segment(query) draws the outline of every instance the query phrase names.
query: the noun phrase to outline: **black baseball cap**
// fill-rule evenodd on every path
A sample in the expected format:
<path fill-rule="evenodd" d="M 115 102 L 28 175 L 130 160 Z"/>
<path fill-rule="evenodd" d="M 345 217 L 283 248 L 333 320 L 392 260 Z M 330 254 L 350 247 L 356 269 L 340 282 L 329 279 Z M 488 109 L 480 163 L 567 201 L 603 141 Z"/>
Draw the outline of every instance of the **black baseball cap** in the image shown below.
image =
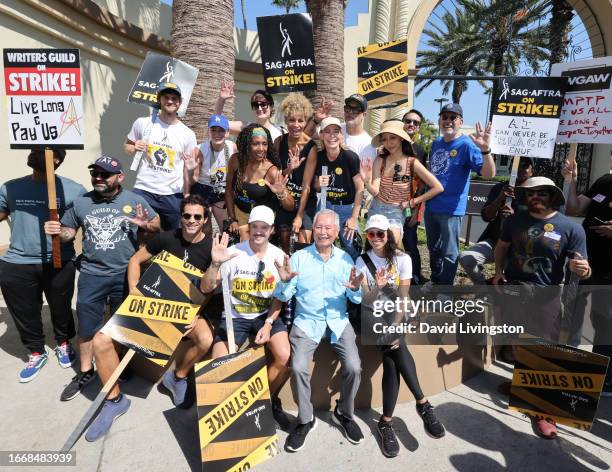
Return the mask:
<path fill-rule="evenodd" d="M 457 103 L 451 103 L 444 105 L 441 109 L 439 114 L 442 115 L 440 114 L 447 112 L 454 113 L 462 117 L 463 117 L 463 111 L 461 106 Z"/>
<path fill-rule="evenodd" d="M 182 96 L 181 90 L 180 88 L 176 83 L 168 82 L 160 82 L 158 88 L 158 93 L 157 91 L 158 96 L 165 91 L 171 91 L 177 93 L 181 98 Z"/>
<path fill-rule="evenodd" d="M 121 162 L 116 159 L 109 156 L 103 155 L 95 160 L 95 162 L 89 165 L 88 168 L 91 169 L 95 167 L 98 167 L 110 173 L 119 174 L 123 172 Z"/>
<path fill-rule="evenodd" d="M 366 98 L 363 95 L 359 94 L 353 94 L 351 95 L 345 99 L 345 105 L 349 105 L 349 102 L 356 102 L 359 106 L 360 107 L 362 112 L 366 112 L 368 107 L 368 103 Z"/>

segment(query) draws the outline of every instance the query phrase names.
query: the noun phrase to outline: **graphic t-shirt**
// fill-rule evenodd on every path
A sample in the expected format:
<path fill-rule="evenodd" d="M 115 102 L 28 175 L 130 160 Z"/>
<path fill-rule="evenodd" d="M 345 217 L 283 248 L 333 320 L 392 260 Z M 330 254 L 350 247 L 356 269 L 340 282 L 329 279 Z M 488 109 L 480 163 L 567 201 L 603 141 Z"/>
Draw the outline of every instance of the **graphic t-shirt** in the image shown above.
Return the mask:
<path fill-rule="evenodd" d="M 360 160 L 364 160 L 369 158 L 373 161 L 376 156 L 376 149 L 371 144 L 372 137 L 365 131 L 358 135 L 349 135 L 346 129 L 346 124 L 341 124 L 341 131 L 343 135 L 345 144 L 348 148 L 357 154 Z"/>
<path fill-rule="evenodd" d="M 211 263 L 212 238 L 207 234 L 202 241 L 195 243 L 191 243 L 183 239 L 181 229 L 174 229 L 155 234 L 146 244 L 146 249 L 150 254 L 155 255 L 165 250 L 180 259 L 186 264 L 188 264 L 204 272 L 207 270 Z"/>
<path fill-rule="evenodd" d="M 385 268 L 387 271 L 387 280 L 389 284 L 395 287 L 399 287 L 400 280 L 412 279 L 412 262 L 410 256 L 404 253 L 399 253 L 393 257 L 391 265 L 389 266 L 387 259 L 379 257 L 375 254 L 373 250 L 366 252 L 371 259 L 376 269 Z M 371 273 L 361 255 L 356 259 L 356 268 L 366 275 L 369 287 L 376 286 L 376 282 L 375 278 Z"/>
<path fill-rule="evenodd" d="M 586 236 L 583 228 L 562 214 L 558 212 L 548 219 L 536 219 L 526 211 L 521 211 L 508 217 L 504 222 L 500 239 L 511 244 L 504 273 L 508 281 L 517 280 L 531 282 L 539 286 L 558 285 L 564 281 L 564 271 L 566 260 L 578 251 L 583 257 L 587 257 L 586 246 Z"/>
<path fill-rule="evenodd" d="M 591 201 L 588 208 L 586 217 L 583 222 L 587 238 L 587 246 L 589 253 L 589 259 L 594 275 L 612 274 L 612 239 L 599 235 L 589 227 L 603 224 L 592 218 L 597 218 L 605 222 L 612 221 L 612 174 L 606 174 L 598 179 L 585 194 Z"/>
<path fill-rule="evenodd" d="M 148 143 L 147 150 L 139 169 L 134 187 L 158 195 L 169 195 L 183 192 L 183 171 L 184 163 L 182 153 L 192 152 L 197 145 L 195 133 L 181 122 L 169 125 L 158 118 L 152 123 L 151 117 L 142 117 L 135 121 L 127 137 L 130 141 L 144 140 Z M 147 138 L 148 129 L 150 133 Z"/>
<path fill-rule="evenodd" d="M 330 161 L 325 150 L 322 150 L 317 153 L 317 163 L 315 173 L 316 178 L 322 174 L 322 166 L 327 166 L 327 170 L 330 180 L 327 190 L 327 202 L 334 205 L 353 205 L 356 191 L 353 177 L 359 174 L 360 161 L 358 156 L 354 151 L 342 149 L 339 155 L 334 161 Z"/>
<path fill-rule="evenodd" d="M 281 263 L 284 259 L 285 254 L 280 248 L 268 243 L 266 254 L 262 261 L 264 265 L 260 265 L 260 261 L 253 252 L 248 240 L 233 246 L 228 250 L 239 254 L 228 262 L 230 266 L 230 276 L 232 311 L 232 318 L 238 318 L 253 319 L 267 312 L 271 303 L 275 286 L 280 279 L 274 261 Z M 258 274 L 261 281 L 257 282 Z"/>
<path fill-rule="evenodd" d="M 430 171 L 438 178 L 445 190 L 427 202 L 427 211 L 448 215 L 463 216 L 466 210 L 471 171 L 480 172 L 483 164 L 483 157 L 481 152 L 468 136 L 462 135 L 447 143 L 441 136 L 433 142 L 430 158 Z"/>
<path fill-rule="evenodd" d="M 236 152 L 236 146 L 231 140 L 225 140 L 224 148 L 219 151 L 214 151 L 209 140 L 205 140 L 199 147 L 202 154 L 202 164 L 198 182 L 204 185 L 211 186 L 217 194 L 224 193 L 226 184 L 227 172 L 227 163 L 231 155 Z"/>
<path fill-rule="evenodd" d="M 52 262 L 52 248 L 51 237 L 44 234 L 44 224 L 49 218 L 47 186 L 46 182 L 34 181 L 30 175 L 5 182 L 0 188 L 0 212 L 8 213 L 11 232 L 10 245 L 5 255 L 1 259 L 7 262 L 17 264 L 39 264 Z M 56 176 L 56 192 L 58 213 L 61 218 L 69 205 L 77 198 L 86 193 L 86 189 L 81 185 L 65 177 Z M 61 260 L 66 261 L 72 259 L 75 254 L 73 241 L 61 245 Z"/>
<path fill-rule="evenodd" d="M 298 168 L 293 170 L 289 176 L 289 179 L 287 183 L 287 188 L 294 199 L 294 207 L 296 211 L 299 207 L 301 194 L 302 194 L 302 185 L 304 172 L 306 165 L 306 161 L 304 161 Z M 288 139 L 288 135 L 286 134 L 281 137 L 279 149 L 279 161 L 280 159 L 282 169 L 286 169 L 288 164 L 289 154 Z M 300 158 L 307 158 L 310 151 L 315 145 L 314 141 L 310 140 L 304 145 L 299 154 Z M 310 191 L 307 206 L 312 206 L 316 205 L 316 192 Z"/>
<path fill-rule="evenodd" d="M 149 221 L 157 215 L 144 198 L 128 190 L 123 190 L 112 199 L 100 199 L 93 190 L 76 199 L 61 219 L 62 225 L 71 228 L 83 228 L 83 247 L 81 267 L 81 272 L 93 275 L 116 275 L 125 271 L 130 258 L 138 248 L 137 239 L 138 227 L 127 220 L 128 216 L 134 218 L 137 204 L 141 204 L 143 209 L 148 211 Z"/>

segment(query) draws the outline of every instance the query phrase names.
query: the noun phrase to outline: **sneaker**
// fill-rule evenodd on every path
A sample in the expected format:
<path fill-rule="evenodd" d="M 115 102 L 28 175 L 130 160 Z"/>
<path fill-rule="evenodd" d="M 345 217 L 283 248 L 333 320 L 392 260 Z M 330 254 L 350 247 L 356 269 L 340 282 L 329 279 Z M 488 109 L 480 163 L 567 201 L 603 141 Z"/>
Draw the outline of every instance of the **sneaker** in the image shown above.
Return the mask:
<path fill-rule="evenodd" d="M 381 419 L 378 424 L 377 428 L 381 439 L 381 446 L 383 454 L 387 457 L 396 457 L 399 453 L 399 446 L 393 427 L 392 421 L 385 421 Z"/>
<path fill-rule="evenodd" d="M 76 354 L 71 345 L 69 341 L 65 341 L 58 345 L 54 350 L 60 366 L 63 368 L 69 368 L 75 363 L 76 359 Z"/>
<path fill-rule="evenodd" d="M 20 383 L 25 383 L 29 382 L 35 378 L 39 373 L 42 368 L 48 360 L 48 353 L 41 353 L 35 352 L 29 355 L 29 359 L 25 367 L 21 371 L 19 375 L 19 379 Z"/>
<path fill-rule="evenodd" d="M 60 396 L 60 401 L 68 401 L 74 398 L 79 395 L 86 385 L 92 381 L 95 378 L 96 374 L 93 368 L 86 372 L 79 371 L 73 378 L 70 383 L 66 385 Z"/>
<path fill-rule="evenodd" d="M 173 369 L 172 371 L 168 371 L 164 374 L 162 379 L 162 383 L 170 392 L 172 396 L 174 405 L 177 406 L 183 403 L 185 399 L 185 395 L 187 388 L 187 379 L 181 379 L 177 380 L 175 376 L 175 372 Z"/>
<path fill-rule="evenodd" d="M 336 405 L 332 415 L 332 420 L 339 426 L 347 440 L 353 444 L 358 444 L 363 441 L 364 437 L 359 427 L 355 421 L 347 417 L 340 413 L 338 409 L 338 405 Z"/>
<path fill-rule="evenodd" d="M 111 427 L 114 420 L 128 411 L 131 402 L 125 395 L 121 394 L 121 399 L 117 402 L 110 400 L 105 400 L 102 410 L 91 424 L 85 436 L 85 439 L 90 442 L 95 441 L 107 434 Z"/>
<path fill-rule="evenodd" d="M 309 432 L 314 430 L 317 426 L 317 421 L 316 417 L 313 417 L 313 420 L 309 422 L 304 424 L 300 424 L 291 432 L 287 438 L 285 445 L 286 450 L 292 452 L 296 452 L 302 449 L 304 446 L 306 438 Z"/>
<path fill-rule="evenodd" d="M 537 434 L 541 437 L 548 439 L 554 439 L 558 433 L 555 421 L 551 419 L 540 419 L 533 417 L 530 419 L 535 426 L 535 430 Z"/>
<path fill-rule="evenodd" d="M 421 417 L 424 423 L 424 427 L 429 434 L 435 438 L 442 438 L 445 434 L 445 430 L 441 422 L 437 418 L 434 413 L 434 408 L 428 401 L 423 404 L 417 404 L 417 412 Z"/>
<path fill-rule="evenodd" d="M 283 410 L 281 400 L 275 396 L 271 398 L 272 411 L 274 419 L 280 429 L 284 431 L 288 431 L 291 425 L 291 423 L 287 415 Z"/>

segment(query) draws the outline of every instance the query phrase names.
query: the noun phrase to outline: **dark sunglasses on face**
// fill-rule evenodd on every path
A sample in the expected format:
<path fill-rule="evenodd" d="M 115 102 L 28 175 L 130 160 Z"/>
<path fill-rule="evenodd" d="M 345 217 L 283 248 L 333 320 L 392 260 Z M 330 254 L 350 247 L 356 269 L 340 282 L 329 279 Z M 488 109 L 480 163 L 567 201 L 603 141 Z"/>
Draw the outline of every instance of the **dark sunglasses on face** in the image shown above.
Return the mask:
<path fill-rule="evenodd" d="M 549 197 L 551 193 L 547 190 L 526 190 L 526 196 L 529 197 L 537 196 L 542 197 Z"/>
<path fill-rule="evenodd" d="M 367 237 L 370 239 L 378 238 L 381 239 L 385 237 L 386 233 L 385 231 L 379 230 L 368 230 L 367 233 Z"/>
<path fill-rule="evenodd" d="M 461 116 L 457 115 L 453 115 L 443 114 L 439 117 L 441 117 L 441 120 L 446 121 L 446 120 L 455 121 Z"/>
<path fill-rule="evenodd" d="M 196 221 L 200 221 L 203 219 L 203 215 L 199 214 L 196 214 L 184 213 L 181 215 L 184 220 L 188 221 L 192 218 Z"/>
<path fill-rule="evenodd" d="M 95 178 L 99 178 L 106 179 L 110 178 L 112 175 L 116 175 L 109 172 L 104 171 L 90 170 L 90 175 Z"/>
<path fill-rule="evenodd" d="M 265 102 L 261 101 L 263 102 L 252 102 L 251 105 L 252 109 L 256 109 L 261 108 L 262 110 L 266 110 L 269 106 L 269 103 Z"/>
<path fill-rule="evenodd" d="M 264 275 L 263 276 L 263 272 L 265 268 L 265 264 L 263 261 L 259 261 L 256 276 L 256 282 L 260 284 L 263 279 Z"/>
<path fill-rule="evenodd" d="M 417 120 L 407 119 L 406 118 L 403 122 L 408 125 L 410 125 L 412 124 L 416 126 L 420 126 L 421 122 L 422 121 Z"/>

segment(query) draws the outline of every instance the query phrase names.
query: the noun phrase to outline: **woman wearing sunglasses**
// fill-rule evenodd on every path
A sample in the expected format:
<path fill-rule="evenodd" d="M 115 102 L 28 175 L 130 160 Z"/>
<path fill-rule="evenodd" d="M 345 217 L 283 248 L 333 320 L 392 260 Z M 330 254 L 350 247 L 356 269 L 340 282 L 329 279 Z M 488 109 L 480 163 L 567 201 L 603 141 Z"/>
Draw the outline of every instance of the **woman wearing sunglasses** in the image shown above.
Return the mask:
<path fill-rule="evenodd" d="M 403 123 L 398 120 L 390 120 L 383 123 L 381 130 L 372 140 L 372 145 L 377 147 L 382 145 L 382 149 L 373 162 L 369 159 L 361 161 L 360 174 L 368 191 L 374 198 L 368 212 L 370 216 L 378 214 L 385 215 L 389 221 L 396 241 L 400 241 L 404 222 L 420 204 L 432 198 L 443 191 L 443 187 L 436 177 L 428 171 L 416 157 L 412 145 L 412 141 L 403 128 Z M 414 194 L 418 186 L 417 181 L 422 181 L 430 189 L 424 193 L 418 196 Z"/>
<path fill-rule="evenodd" d="M 287 187 L 294 200 L 294 207 L 290 212 L 281 208 L 277 211 L 275 224 L 280 233 L 281 248 L 288 254 L 290 249 L 290 236 L 292 232 L 298 235 L 298 242 L 308 244 L 311 240 L 313 218 L 316 211 L 316 193 L 310 192 L 302 201 L 300 198 L 303 191 L 303 178 L 308 154 L 315 144 L 304 131 L 313 110 L 310 101 L 300 93 L 290 93 L 281 104 L 281 109 L 288 132 L 275 140 L 274 148 L 280 160 L 283 174 L 289 178 Z M 298 217 L 298 208 L 303 205 L 302 211 Z"/>
<path fill-rule="evenodd" d="M 235 135 L 240 133 L 249 123 L 255 123 L 267 129 L 270 133 L 273 142 L 282 135 L 282 131 L 270 121 L 274 111 L 274 101 L 272 95 L 264 90 L 257 90 L 251 95 L 250 102 L 254 118 L 253 122 L 235 121 L 229 121 L 230 133 Z M 234 82 L 230 80 L 222 80 L 218 98 L 215 107 L 215 114 L 223 114 L 223 110 L 226 100 L 235 98 L 234 91 Z"/>
<path fill-rule="evenodd" d="M 248 239 L 248 217 L 250 212 L 255 206 L 264 205 L 275 211 L 280 207 L 289 211 L 294 209 L 294 200 L 287 188 L 288 177 L 282 175 L 280 162 L 274 151 L 272 141 L 268 130 L 256 124 L 250 124 L 240 132 L 237 141 L 238 152 L 230 157 L 228 165 L 225 199 L 230 232 L 239 232 L 241 241 Z"/>
<path fill-rule="evenodd" d="M 362 284 L 363 292 L 362 310 L 368 310 L 367 316 L 372 316 L 372 306 L 382 293 L 393 298 L 408 298 L 412 272 L 412 265 L 410 256 L 398 249 L 388 218 L 380 213 L 370 217 L 366 223 L 366 233 L 365 252 L 356 260 L 356 268 L 365 274 Z M 392 424 L 393 412 L 396 405 L 399 389 L 399 380 L 401 376 L 415 398 L 417 412 L 422 419 L 426 430 L 432 437 L 441 438 L 445 433 L 445 429 L 433 412 L 433 408 L 421 390 L 413 358 L 402 336 L 389 344 L 380 346 L 382 352 L 383 374 L 382 381 L 383 413 L 378 424 L 378 431 L 380 435 L 383 454 L 388 457 L 395 457 L 399 452 L 399 446 Z"/>

